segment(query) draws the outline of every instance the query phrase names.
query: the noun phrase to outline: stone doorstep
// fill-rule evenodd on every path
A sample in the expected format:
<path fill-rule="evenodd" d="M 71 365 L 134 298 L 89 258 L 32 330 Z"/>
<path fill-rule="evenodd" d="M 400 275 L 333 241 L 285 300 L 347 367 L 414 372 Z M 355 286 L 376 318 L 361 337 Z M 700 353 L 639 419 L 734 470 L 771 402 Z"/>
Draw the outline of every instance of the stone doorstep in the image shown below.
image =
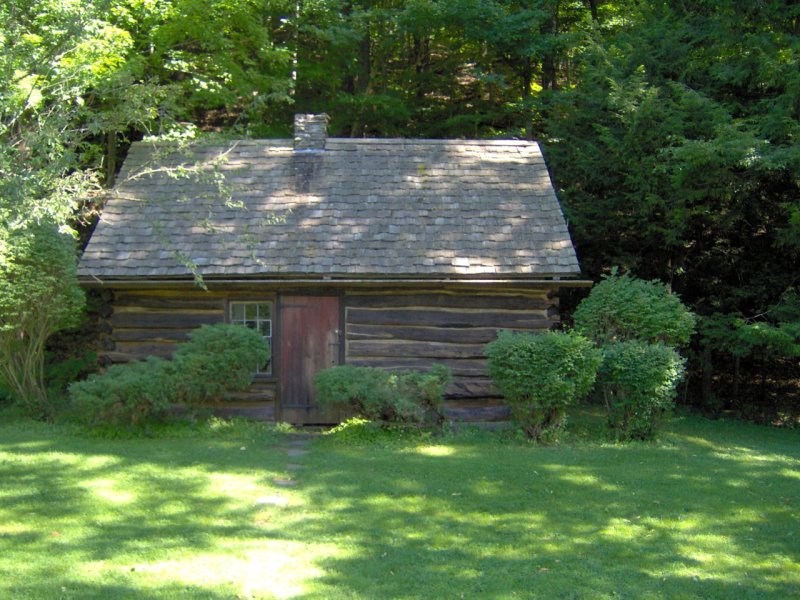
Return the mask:
<path fill-rule="evenodd" d="M 256 504 L 259 505 L 286 506 L 289 504 L 288 499 L 280 496 L 267 496 L 256 499 Z"/>
<path fill-rule="evenodd" d="M 296 447 L 306 447 L 311 443 L 312 439 L 293 439 L 286 443 L 287 446 Z"/>
<path fill-rule="evenodd" d="M 293 487 L 297 485 L 297 481 L 291 478 L 287 477 L 277 477 L 272 480 L 274 484 L 280 487 Z"/>

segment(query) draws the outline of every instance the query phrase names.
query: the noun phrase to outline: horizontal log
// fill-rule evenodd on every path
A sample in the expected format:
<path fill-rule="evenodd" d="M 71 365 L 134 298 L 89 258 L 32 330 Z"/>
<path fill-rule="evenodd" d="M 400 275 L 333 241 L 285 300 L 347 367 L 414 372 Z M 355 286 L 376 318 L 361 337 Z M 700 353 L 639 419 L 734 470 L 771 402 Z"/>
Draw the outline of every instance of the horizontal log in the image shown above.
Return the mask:
<path fill-rule="evenodd" d="M 446 397 L 451 399 L 462 398 L 495 398 L 500 397 L 500 394 L 490 379 L 480 378 L 458 378 L 453 381 L 446 391 Z"/>
<path fill-rule="evenodd" d="M 144 344 L 128 342 L 117 342 L 115 348 L 117 352 L 134 355 L 139 358 L 144 358 L 150 356 L 157 356 L 165 358 L 169 358 L 176 349 L 176 345 L 172 343 L 148 343 Z"/>
<path fill-rule="evenodd" d="M 111 336 L 114 341 L 143 342 L 178 343 L 187 340 L 190 330 L 162 330 L 140 329 L 116 329 Z"/>
<path fill-rule="evenodd" d="M 152 309 L 158 309 L 189 308 L 197 310 L 224 310 L 225 300 L 223 296 L 211 296 L 204 293 L 188 293 L 177 295 L 135 294 L 119 292 L 114 303 L 118 307 L 138 307 Z"/>
<path fill-rule="evenodd" d="M 545 311 L 532 312 L 526 311 L 515 312 L 507 311 L 454 311 L 439 309 L 385 309 L 347 308 L 346 313 L 346 324 L 407 325 L 441 327 L 457 327 L 461 328 L 480 327 L 538 329 L 547 330 L 554 322 L 544 314 Z"/>
<path fill-rule="evenodd" d="M 274 387 L 273 388 L 255 389 L 252 387 L 242 391 L 229 393 L 227 402 L 249 403 L 258 402 L 274 401 L 276 397 L 276 391 Z"/>
<path fill-rule="evenodd" d="M 259 376 L 254 378 L 253 382 L 251 384 L 249 389 L 257 392 L 264 391 L 269 391 L 273 392 L 277 387 L 277 381 L 270 379 L 265 379 L 261 376 Z"/>
<path fill-rule="evenodd" d="M 388 341 L 380 340 L 354 340 L 347 342 L 346 350 L 347 356 L 417 358 L 444 359 L 473 358 L 483 358 L 485 344 L 462 344 L 431 342 L 411 342 L 395 340 Z"/>
<path fill-rule="evenodd" d="M 443 294 L 398 294 L 388 295 L 369 295 L 345 296 L 345 306 L 359 308 L 391 308 L 414 307 L 467 308 L 520 310 L 545 310 L 553 305 L 553 301 L 547 298 L 545 293 L 534 295 L 488 295 L 466 294 L 459 295 Z"/>
<path fill-rule="evenodd" d="M 149 312 L 137 313 L 115 312 L 110 321 L 114 329 L 121 328 L 183 329 L 192 329 L 204 324 L 212 324 L 224 321 L 222 312 L 185 313 L 178 311 L 169 312 Z"/>
<path fill-rule="evenodd" d="M 220 321 L 224 320 L 225 314 L 223 310 L 196 309 L 189 306 L 180 307 L 172 309 L 163 308 L 159 309 L 146 308 L 138 306 L 115 306 L 114 314 L 120 315 L 127 314 L 135 315 L 160 313 L 165 314 L 169 313 L 174 314 L 191 315 L 214 315 Z"/>
<path fill-rule="evenodd" d="M 438 360 L 407 358 L 390 358 L 348 357 L 345 363 L 356 366 L 367 366 L 383 368 L 391 370 L 427 370 L 434 364 L 441 364 L 449 368 L 455 377 L 489 377 L 486 360 L 472 359 L 448 359 Z"/>
<path fill-rule="evenodd" d="M 510 411 L 507 406 L 501 405 L 479 406 L 459 408 L 451 408 L 445 405 L 445 414 L 448 419 L 465 422 L 480 422 L 503 421 L 509 420 L 511 417 Z"/>
<path fill-rule="evenodd" d="M 113 363 L 111 364 L 124 363 L 139 360 L 146 357 L 144 357 L 132 354 L 128 352 L 111 351 L 105 352 L 99 356 L 99 360 L 103 363 Z"/>
<path fill-rule="evenodd" d="M 497 338 L 498 328 L 461 328 L 417 327 L 376 325 L 348 324 L 345 329 L 348 342 L 352 340 L 367 340 L 371 339 L 420 341 L 469 344 L 485 344 Z"/>

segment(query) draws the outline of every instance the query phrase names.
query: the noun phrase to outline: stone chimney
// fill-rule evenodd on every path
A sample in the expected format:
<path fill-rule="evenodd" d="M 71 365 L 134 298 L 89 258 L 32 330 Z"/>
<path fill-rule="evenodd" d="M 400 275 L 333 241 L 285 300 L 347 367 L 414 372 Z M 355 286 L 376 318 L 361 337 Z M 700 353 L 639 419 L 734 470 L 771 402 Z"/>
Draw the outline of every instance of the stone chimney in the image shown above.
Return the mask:
<path fill-rule="evenodd" d="M 319 151 L 324 150 L 327 137 L 327 126 L 329 119 L 327 114 L 324 113 L 320 114 L 295 114 L 294 119 L 294 150 Z"/>

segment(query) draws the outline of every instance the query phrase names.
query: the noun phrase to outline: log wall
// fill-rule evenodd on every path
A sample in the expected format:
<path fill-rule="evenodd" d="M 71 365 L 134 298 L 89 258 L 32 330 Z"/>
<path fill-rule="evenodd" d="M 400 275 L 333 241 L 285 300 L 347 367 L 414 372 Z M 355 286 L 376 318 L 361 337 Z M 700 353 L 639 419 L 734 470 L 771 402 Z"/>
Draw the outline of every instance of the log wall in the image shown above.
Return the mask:
<path fill-rule="evenodd" d="M 348 364 L 396 369 L 426 369 L 437 362 L 449 367 L 455 379 L 447 392 L 447 408 L 451 417 L 466 420 L 490 420 L 508 417 L 501 397 L 489 380 L 484 348 L 503 329 L 532 332 L 548 330 L 558 323 L 558 299 L 555 289 L 515 289 L 487 291 L 462 286 L 456 289 L 335 289 L 330 285 L 324 292 L 341 294 L 345 344 L 342 359 Z M 295 290 L 250 286 L 237 289 L 126 289 L 103 292 L 104 304 L 99 312 L 103 315 L 105 362 L 113 363 L 142 359 L 149 355 L 169 356 L 190 331 L 200 326 L 225 321 L 228 300 L 274 300 L 282 293 L 314 293 L 314 289 Z M 257 377 L 249 390 L 238 395 L 223 406 L 240 414 L 268 418 L 274 416 L 278 384 L 274 377 Z M 274 328 L 280 326 L 280 314 L 272 316 Z"/>
<path fill-rule="evenodd" d="M 216 291 L 204 291 L 197 289 L 175 290 L 119 290 L 112 292 L 105 290 L 102 296 L 104 303 L 99 312 L 103 318 L 100 329 L 104 331 L 102 363 L 109 364 L 139 360 L 153 355 L 167 358 L 172 354 L 177 344 L 188 339 L 188 333 L 202 325 L 224 322 L 228 297 L 236 300 L 265 299 L 263 294 L 251 297 L 247 294 Z M 214 406 L 215 410 L 226 415 L 238 414 L 265 419 L 274 419 L 276 392 L 275 380 L 257 376 L 247 391 L 233 394 L 229 400 Z"/>
<path fill-rule="evenodd" d="M 191 290 L 178 292 L 154 291 L 117 291 L 113 301 L 113 311 L 108 318 L 114 349 L 106 354 L 112 362 L 124 362 L 141 359 L 149 355 L 168 357 L 174 350 L 175 344 L 186 340 L 188 332 L 204 324 L 212 324 L 225 321 L 225 297 L 218 294 Z"/>
<path fill-rule="evenodd" d="M 353 292 L 345 295 L 345 362 L 349 364 L 397 369 L 426 369 L 436 362 L 451 368 L 455 380 L 447 392 L 447 409 L 452 416 L 466 420 L 488 420 L 507 417 L 507 412 L 501 405 L 501 398 L 489 379 L 484 350 L 485 344 L 495 339 L 499 330 L 535 332 L 548 330 L 558 323 L 558 299 L 553 290 L 540 290 L 481 293 L 458 291 L 425 290 L 380 292 Z"/>

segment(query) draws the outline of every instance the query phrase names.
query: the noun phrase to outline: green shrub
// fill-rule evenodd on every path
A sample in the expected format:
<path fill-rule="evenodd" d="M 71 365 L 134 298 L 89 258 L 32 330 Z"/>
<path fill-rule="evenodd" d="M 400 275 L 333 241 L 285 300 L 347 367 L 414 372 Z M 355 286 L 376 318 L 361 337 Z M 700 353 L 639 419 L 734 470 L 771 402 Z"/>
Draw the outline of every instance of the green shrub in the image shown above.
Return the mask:
<path fill-rule="evenodd" d="M 83 378 L 89 373 L 96 371 L 97 367 L 97 355 L 92 351 L 85 351 L 79 356 L 71 356 L 67 358 L 60 359 L 50 354 L 45 355 L 45 369 L 44 374 L 46 387 L 48 391 L 48 397 L 53 398 L 63 397 L 70 383 Z"/>
<path fill-rule="evenodd" d="M 636 279 L 628 274 L 618 275 L 615 271 L 594 287 L 588 297 L 581 302 L 573 314 L 575 330 L 601 344 L 634 339 L 650 342 L 661 342 L 670 346 L 679 347 L 687 345 L 695 329 L 696 318 L 667 286 L 661 282 Z"/>
<path fill-rule="evenodd" d="M 574 333 L 550 332 L 538 334 L 501 332 L 497 339 L 487 345 L 486 352 L 490 376 L 504 396 L 514 418 L 530 438 L 538 440 L 557 432 L 563 424 L 565 408 L 588 394 L 595 379 L 596 371 L 601 360 L 601 354 L 588 339 Z"/>
<path fill-rule="evenodd" d="M 340 365 L 320 371 L 315 377 L 316 401 L 321 405 L 346 405 L 358 415 L 369 420 L 393 420 L 394 413 L 398 408 L 405 413 L 405 407 L 393 407 L 391 403 L 392 397 L 392 374 L 384 369 L 346 365 Z"/>
<path fill-rule="evenodd" d="M 602 393 L 608 416 L 610 426 L 614 428 L 618 439 L 622 440 L 637 439 L 650 439 L 654 437 L 659 419 L 670 411 L 673 405 L 676 387 L 683 375 L 685 361 L 675 350 L 663 344 L 651 344 L 637 340 L 608 344 L 603 349 L 603 360 L 597 374 L 597 384 Z"/>
<path fill-rule="evenodd" d="M 74 414 L 78 420 L 87 424 L 138 425 L 162 418 L 173 403 L 195 404 L 224 398 L 227 392 L 244 389 L 250 384 L 257 365 L 263 365 L 269 353 L 259 332 L 239 325 L 218 324 L 209 326 L 205 325 L 190 334 L 190 341 L 178 346 L 172 361 L 151 357 L 144 361 L 112 366 L 103 373 L 91 377 L 85 381 L 72 384 L 69 389 Z"/>
<path fill-rule="evenodd" d="M 216 400 L 224 400 L 229 391 L 245 390 L 251 383 L 257 368 L 263 368 L 269 355 L 269 350 L 260 333 L 253 329 L 233 324 L 202 325 L 189 334 L 189 341 L 179 345 L 173 356 L 173 361 L 177 366 L 176 372 L 178 391 L 176 401 L 191 404 L 201 403 Z"/>
<path fill-rule="evenodd" d="M 29 415 L 39 418 L 53 418 L 54 407 L 48 398 L 44 380 L 45 341 L 54 333 L 77 324 L 86 299 L 77 281 L 76 268 L 75 240 L 61 233 L 57 224 L 32 219 L 23 227 L 12 226 L 5 218 L 0 224 L 0 376 L 16 401 Z"/>
<path fill-rule="evenodd" d="M 325 435 L 341 443 L 353 445 L 372 445 L 379 441 L 382 437 L 386 435 L 386 429 L 379 426 L 376 421 L 367 419 L 363 417 L 354 417 L 344 421 L 327 431 Z"/>
<path fill-rule="evenodd" d="M 86 380 L 70 384 L 69 391 L 74 415 L 77 420 L 86 424 L 107 424 L 119 426 L 136 426 L 163 417 L 168 411 L 176 393 L 174 371 L 174 365 L 160 358 L 151 357 L 146 360 L 111 366 L 103 373 L 92 376 Z"/>
<path fill-rule="evenodd" d="M 446 366 L 436 364 L 427 371 L 411 371 L 403 372 L 397 375 L 397 388 L 399 397 L 407 398 L 418 407 L 419 421 L 426 422 L 433 422 L 440 425 L 444 423 L 445 419 L 443 404 L 445 391 L 452 381 L 452 373 Z"/>
<path fill-rule="evenodd" d="M 430 371 L 391 372 L 380 368 L 341 365 L 321 371 L 314 379 L 319 404 L 347 405 L 359 416 L 373 421 L 423 423 L 430 422 L 441 423 L 445 420 L 442 406 L 444 393 L 451 380 L 450 370 L 440 365 L 433 366 Z"/>

